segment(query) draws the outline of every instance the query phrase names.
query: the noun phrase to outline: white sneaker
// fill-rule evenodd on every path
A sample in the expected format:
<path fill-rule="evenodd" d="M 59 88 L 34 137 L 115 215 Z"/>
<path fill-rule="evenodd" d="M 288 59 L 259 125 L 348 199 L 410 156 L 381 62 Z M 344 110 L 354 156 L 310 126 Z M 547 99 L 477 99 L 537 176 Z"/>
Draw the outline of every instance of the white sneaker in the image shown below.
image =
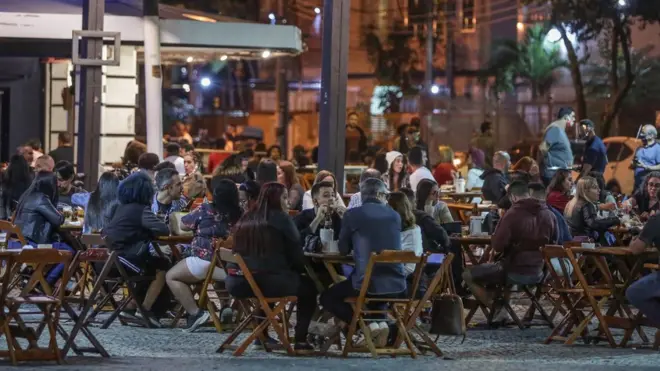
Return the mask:
<path fill-rule="evenodd" d="M 378 336 L 375 340 L 375 346 L 378 348 L 386 348 L 389 337 L 389 327 L 388 323 L 384 322 L 381 322 L 377 325 L 379 325 L 379 329 Z"/>

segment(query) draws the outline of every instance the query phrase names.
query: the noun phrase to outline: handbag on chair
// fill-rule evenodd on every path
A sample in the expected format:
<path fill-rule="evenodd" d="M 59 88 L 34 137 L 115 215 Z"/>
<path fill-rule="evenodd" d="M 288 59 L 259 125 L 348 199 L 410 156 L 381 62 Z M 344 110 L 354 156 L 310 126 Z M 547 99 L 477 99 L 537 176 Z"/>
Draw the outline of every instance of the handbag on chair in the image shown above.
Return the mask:
<path fill-rule="evenodd" d="M 449 283 L 449 293 L 444 293 L 434 299 L 432 304 L 431 317 L 431 326 L 429 330 L 429 334 L 440 335 L 463 335 L 463 340 L 465 339 L 466 331 L 466 323 L 463 302 L 461 297 L 457 295 L 452 277 L 450 268 L 448 271 L 446 279 Z"/>

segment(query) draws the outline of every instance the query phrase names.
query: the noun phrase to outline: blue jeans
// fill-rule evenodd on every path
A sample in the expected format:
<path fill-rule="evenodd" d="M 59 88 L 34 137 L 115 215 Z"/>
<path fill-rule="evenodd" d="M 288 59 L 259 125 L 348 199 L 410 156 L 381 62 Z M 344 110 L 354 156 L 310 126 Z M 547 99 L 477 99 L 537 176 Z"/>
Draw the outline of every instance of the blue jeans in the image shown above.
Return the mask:
<path fill-rule="evenodd" d="M 654 272 L 642 278 L 633 284 L 627 289 L 626 294 L 627 299 L 637 308 L 656 326 L 660 326 L 660 272 Z"/>
<path fill-rule="evenodd" d="M 64 264 L 58 264 L 47 273 L 46 282 L 52 286 L 57 282 L 62 275 L 64 268 Z M 69 251 L 73 254 L 75 254 L 75 250 L 67 244 L 59 242 L 52 243 L 54 249 L 55 248 L 59 250 Z M 27 241 L 32 247 L 37 248 L 37 244 L 31 241 Z"/>

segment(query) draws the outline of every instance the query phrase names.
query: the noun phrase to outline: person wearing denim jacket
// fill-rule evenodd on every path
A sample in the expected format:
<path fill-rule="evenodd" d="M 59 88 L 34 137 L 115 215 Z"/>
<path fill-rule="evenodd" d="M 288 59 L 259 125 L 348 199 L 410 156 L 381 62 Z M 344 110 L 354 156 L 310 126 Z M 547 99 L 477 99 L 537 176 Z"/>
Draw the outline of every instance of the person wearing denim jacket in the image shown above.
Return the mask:
<path fill-rule="evenodd" d="M 344 216 L 338 243 L 340 253 L 345 256 L 352 252 L 355 263 L 355 268 L 348 279 L 333 286 L 327 290 L 321 295 L 320 302 L 326 310 L 334 315 L 345 324 L 350 323 L 353 315 L 352 307 L 345 302 L 346 298 L 358 296 L 363 282 L 369 260 L 372 253 L 379 253 L 385 250 L 402 250 L 401 243 L 401 219 L 398 213 L 387 205 L 387 188 L 382 180 L 371 178 L 360 184 L 360 191 L 363 203 L 361 207 L 348 210 Z M 381 296 L 388 297 L 400 295 L 406 290 L 406 275 L 403 264 L 383 264 L 374 267 L 368 291 L 370 296 Z M 373 337 L 386 340 L 389 333 L 388 325 L 384 322 L 374 322 L 371 331 Z M 383 310 L 383 304 L 370 304 L 370 310 Z M 383 345 L 383 341 L 379 341 L 379 345 Z"/>

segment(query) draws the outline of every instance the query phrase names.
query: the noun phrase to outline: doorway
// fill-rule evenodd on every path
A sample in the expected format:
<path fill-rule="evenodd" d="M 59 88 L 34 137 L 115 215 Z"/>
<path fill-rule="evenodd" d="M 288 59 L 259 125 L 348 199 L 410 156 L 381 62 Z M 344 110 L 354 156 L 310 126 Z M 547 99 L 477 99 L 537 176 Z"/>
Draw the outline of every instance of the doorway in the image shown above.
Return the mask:
<path fill-rule="evenodd" d="M 9 139 L 10 117 L 10 97 L 9 88 L 0 88 L 0 161 L 5 162 L 9 161 Z"/>

